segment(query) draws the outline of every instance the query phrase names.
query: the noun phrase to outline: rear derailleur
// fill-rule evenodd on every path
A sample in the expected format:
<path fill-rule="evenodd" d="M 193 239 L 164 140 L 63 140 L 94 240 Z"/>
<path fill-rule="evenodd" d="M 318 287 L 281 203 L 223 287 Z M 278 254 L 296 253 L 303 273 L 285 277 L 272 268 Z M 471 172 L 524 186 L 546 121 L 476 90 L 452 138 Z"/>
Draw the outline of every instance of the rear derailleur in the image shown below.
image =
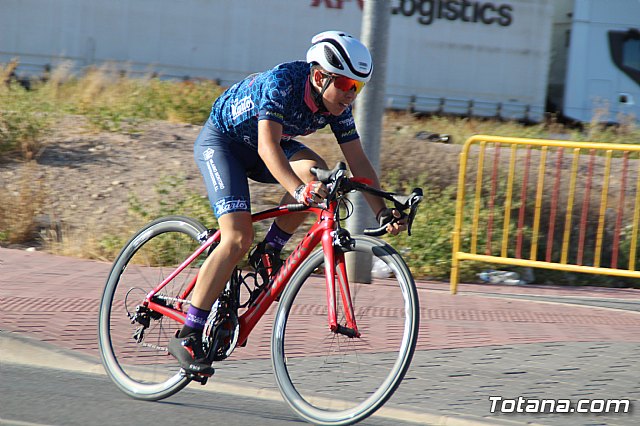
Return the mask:
<path fill-rule="evenodd" d="M 139 324 L 132 336 L 136 343 L 141 344 L 144 338 L 145 331 L 150 325 L 152 320 L 158 320 L 162 318 L 162 314 L 155 311 L 153 311 L 144 305 L 137 305 L 133 313 L 127 311 L 127 316 L 129 317 L 131 324 Z M 166 304 L 163 300 L 159 299 L 153 301 L 159 304 L 166 306 Z"/>

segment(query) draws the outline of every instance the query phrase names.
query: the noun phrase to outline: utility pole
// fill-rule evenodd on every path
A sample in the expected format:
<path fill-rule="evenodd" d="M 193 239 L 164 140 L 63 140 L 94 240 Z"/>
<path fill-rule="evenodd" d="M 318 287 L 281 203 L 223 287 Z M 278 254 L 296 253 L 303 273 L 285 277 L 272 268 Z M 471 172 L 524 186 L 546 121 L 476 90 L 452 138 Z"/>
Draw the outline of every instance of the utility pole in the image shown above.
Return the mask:
<path fill-rule="evenodd" d="M 390 0 L 368 0 L 364 2 L 361 36 L 360 40 L 369 48 L 373 61 L 373 71 L 371 79 L 364 89 L 356 102 L 355 119 L 365 153 L 378 173 L 380 172 L 380 145 L 382 130 L 382 123 L 385 107 L 386 77 L 386 67 L 389 35 L 390 5 Z M 354 213 L 347 222 L 347 228 L 353 233 L 361 233 L 364 228 L 378 226 L 374 216 L 362 194 L 357 193 L 351 198 L 354 205 Z M 370 256 L 365 256 L 352 254 L 347 256 L 347 268 L 350 279 L 356 282 L 371 283 L 371 274 L 372 260 Z"/>

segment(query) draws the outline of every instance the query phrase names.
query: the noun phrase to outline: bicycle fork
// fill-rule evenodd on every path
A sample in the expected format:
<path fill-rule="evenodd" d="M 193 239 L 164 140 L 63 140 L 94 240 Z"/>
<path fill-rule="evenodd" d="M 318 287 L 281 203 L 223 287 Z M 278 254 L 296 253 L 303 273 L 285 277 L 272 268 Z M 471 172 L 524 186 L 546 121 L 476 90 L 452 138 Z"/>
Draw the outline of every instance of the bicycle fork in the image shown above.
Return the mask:
<path fill-rule="evenodd" d="M 335 233 L 324 233 L 322 240 L 323 250 L 325 254 L 325 271 L 327 295 L 328 319 L 330 329 L 332 332 L 344 335 L 350 338 L 360 337 L 356 322 L 354 309 L 350 290 L 349 286 L 344 253 L 341 249 L 341 244 L 337 244 L 339 238 L 344 237 Z M 336 276 L 338 279 L 339 289 L 341 296 L 345 318 L 346 326 L 341 325 L 337 319 L 337 309 Z"/>

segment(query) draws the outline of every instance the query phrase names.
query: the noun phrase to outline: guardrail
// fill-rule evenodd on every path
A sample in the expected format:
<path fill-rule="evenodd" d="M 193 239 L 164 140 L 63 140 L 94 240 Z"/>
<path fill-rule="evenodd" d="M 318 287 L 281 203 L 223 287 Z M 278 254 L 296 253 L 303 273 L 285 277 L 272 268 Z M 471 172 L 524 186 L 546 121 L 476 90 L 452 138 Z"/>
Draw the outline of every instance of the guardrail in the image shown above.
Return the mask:
<path fill-rule="evenodd" d="M 640 145 L 634 145 L 513 138 L 478 135 L 467 140 L 460 155 L 450 291 L 456 294 L 461 261 L 476 261 L 497 264 L 636 278 L 640 278 L 640 271 L 636 270 L 640 216 Z"/>

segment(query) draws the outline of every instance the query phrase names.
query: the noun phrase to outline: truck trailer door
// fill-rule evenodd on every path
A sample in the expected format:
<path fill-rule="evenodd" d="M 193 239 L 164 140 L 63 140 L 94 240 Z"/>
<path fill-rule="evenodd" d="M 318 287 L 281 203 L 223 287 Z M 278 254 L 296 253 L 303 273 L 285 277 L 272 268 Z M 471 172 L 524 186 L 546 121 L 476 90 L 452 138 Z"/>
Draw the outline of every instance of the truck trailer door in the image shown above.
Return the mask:
<path fill-rule="evenodd" d="M 608 35 L 611 54 L 614 64 L 621 72 L 616 82 L 616 98 L 618 110 L 621 113 L 634 116 L 640 119 L 640 31 L 637 29 L 630 29 L 627 31 L 609 31 Z"/>
<path fill-rule="evenodd" d="M 637 29 L 640 28 L 640 0 L 574 0 L 574 8 L 571 14 L 570 42 L 562 112 L 565 116 L 578 121 L 587 122 L 595 120 L 602 122 L 618 122 L 621 118 L 621 114 L 631 114 L 640 119 L 640 35 Z"/>

